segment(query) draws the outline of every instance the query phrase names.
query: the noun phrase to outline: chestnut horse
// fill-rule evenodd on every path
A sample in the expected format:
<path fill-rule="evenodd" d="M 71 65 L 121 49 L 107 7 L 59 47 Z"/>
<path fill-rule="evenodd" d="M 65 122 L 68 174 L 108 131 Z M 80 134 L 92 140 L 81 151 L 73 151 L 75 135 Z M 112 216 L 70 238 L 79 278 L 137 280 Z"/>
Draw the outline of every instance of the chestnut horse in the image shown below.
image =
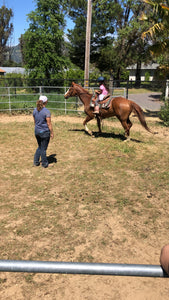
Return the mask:
<path fill-rule="evenodd" d="M 118 118 L 122 125 L 125 131 L 125 135 L 129 140 L 130 131 L 132 124 L 129 118 L 129 117 L 132 112 L 136 113 L 137 116 L 142 126 L 148 131 L 152 133 L 152 132 L 148 127 L 146 122 L 145 119 L 143 111 L 139 105 L 138 105 L 134 102 L 123 97 L 116 97 L 111 99 L 111 101 L 109 105 L 109 108 L 100 108 L 100 110 L 99 115 L 96 115 L 98 128 L 99 129 L 99 133 L 101 133 L 101 120 L 107 118 L 114 116 Z M 88 129 L 87 124 L 87 123 L 95 117 L 94 110 L 94 109 L 91 105 L 92 96 L 89 92 L 79 85 L 73 82 L 72 81 L 72 85 L 64 95 L 65 99 L 68 99 L 70 97 L 78 96 L 84 105 L 84 111 L 87 115 L 83 123 L 85 127 L 85 131 L 92 135 L 92 132 Z"/>

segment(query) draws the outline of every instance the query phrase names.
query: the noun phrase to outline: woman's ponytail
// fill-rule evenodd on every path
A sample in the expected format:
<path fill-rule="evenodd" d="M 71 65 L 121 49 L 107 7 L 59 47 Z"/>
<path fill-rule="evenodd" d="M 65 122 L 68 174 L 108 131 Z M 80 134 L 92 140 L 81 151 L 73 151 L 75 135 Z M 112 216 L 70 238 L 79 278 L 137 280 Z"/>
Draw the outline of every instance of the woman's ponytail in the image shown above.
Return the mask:
<path fill-rule="evenodd" d="M 43 106 L 43 101 L 42 100 L 38 100 L 36 104 L 37 106 L 37 110 L 40 111 L 42 110 Z"/>

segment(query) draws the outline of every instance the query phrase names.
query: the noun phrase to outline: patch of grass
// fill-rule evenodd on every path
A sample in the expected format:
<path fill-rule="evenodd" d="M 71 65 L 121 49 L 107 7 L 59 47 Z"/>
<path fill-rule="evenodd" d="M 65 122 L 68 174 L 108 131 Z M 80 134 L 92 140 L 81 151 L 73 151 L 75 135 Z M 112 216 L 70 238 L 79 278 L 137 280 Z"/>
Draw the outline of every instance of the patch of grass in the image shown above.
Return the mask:
<path fill-rule="evenodd" d="M 29 283 L 34 283 L 34 275 L 36 274 L 28 274 L 24 276 L 26 282 Z"/>
<path fill-rule="evenodd" d="M 128 200 L 125 196 L 118 194 L 120 195 L 116 195 L 117 201 L 116 199 L 115 206 L 116 207 L 118 207 L 119 211 L 122 211 L 125 207 L 129 207 L 131 204 L 131 202 L 129 198 Z"/>
<path fill-rule="evenodd" d="M 6 278 L 0 278 L 0 284 L 4 284 L 7 280 Z"/>

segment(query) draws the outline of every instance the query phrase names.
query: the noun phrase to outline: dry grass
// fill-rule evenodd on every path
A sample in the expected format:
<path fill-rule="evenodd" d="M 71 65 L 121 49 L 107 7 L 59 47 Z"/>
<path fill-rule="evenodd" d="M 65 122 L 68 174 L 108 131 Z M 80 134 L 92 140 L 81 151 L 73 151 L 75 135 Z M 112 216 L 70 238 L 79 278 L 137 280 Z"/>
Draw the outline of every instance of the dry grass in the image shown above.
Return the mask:
<path fill-rule="evenodd" d="M 168 129 L 161 126 L 158 119 L 148 118 L 148 124 L 154 131 L 158 131 L 158 135 L 151 135 L 142 128 L 135 118 L 133 127 L 131 131 L 132 140 L 128 143 L 123 142 L 123 131 L 118 121 L 105 121 L 103 135 L 100 137 L 92 138 L 85 134 L 83 130 L 81 117 L 53 117 L 53 124 L 56 138 L 49 145 L 48 151 L 53 167 L 46 169 L 39 167 L 33 167 L 33 157 L 36 146 L 33 123 L 31 116 L 1 116 L 0 149 L 1 183 L 0 201 L 1 207 L 0 222 L 1 240 L 0 247 L 1 259 L 95 262 L 122 263 L 159 264 L 160 249 L 168 240 L 169 215 L 168 211 L 169 185 L 168 157 L 169 137 Z M 96 276 L 39 274 L 1 273 L 0 278 L 1 289 L 0 294 L 2 299 L 70 299 L 168 299 L 168 279 L 125 278 Z M 89 127 L 96 131 L 96 122 L 92 121 Z"/>

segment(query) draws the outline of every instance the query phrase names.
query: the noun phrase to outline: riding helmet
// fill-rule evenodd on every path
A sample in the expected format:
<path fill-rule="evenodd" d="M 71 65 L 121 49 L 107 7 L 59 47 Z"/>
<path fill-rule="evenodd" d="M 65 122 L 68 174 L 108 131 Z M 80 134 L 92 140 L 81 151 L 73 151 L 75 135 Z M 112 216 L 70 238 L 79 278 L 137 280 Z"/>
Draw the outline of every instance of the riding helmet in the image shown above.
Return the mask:
<path fill-rule="evenodd" d="M 99 76 L 101 77 L 98 77 L 97 81 L 100 82 L 104 81 L 104 77 L 103 76 Z"/>

